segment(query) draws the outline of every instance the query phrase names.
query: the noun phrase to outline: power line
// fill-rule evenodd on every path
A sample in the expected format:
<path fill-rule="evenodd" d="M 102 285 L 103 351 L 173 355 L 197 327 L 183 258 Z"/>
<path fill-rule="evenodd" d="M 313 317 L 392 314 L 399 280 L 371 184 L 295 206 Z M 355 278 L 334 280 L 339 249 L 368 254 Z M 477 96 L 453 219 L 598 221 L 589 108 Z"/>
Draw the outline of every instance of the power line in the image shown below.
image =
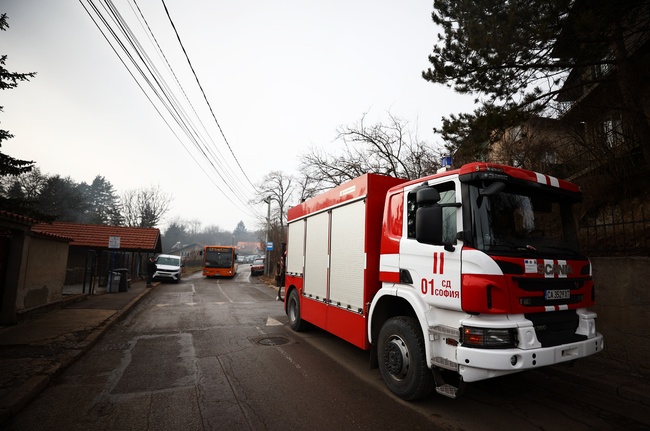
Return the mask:
<path fill-rule="evenodd" d="M 199 143 L 200 135 L 191 124 L 189 119 L 157 69 L 125 21 L 111 2 L 107 1 L 104 7 L 119 29 L 124 37 L 149 73 L 147 75 L 117 34 L 106 18 L 92 0 L 88 0 L 96 13 L 121 48 L 161 103 L 165 106 L 168 112 L 193 143 L 197 149 L 208 162 L 223 182 L 231 191 L 233 196 L 237 197 L 242 204 L 245 212 L 250 211 L 250 206 L 232 189 L 230 183 L 221 174 L 227 170 L 216 168 Z M 229 194 L 225 192 L 208 176 L 223 195 L 234 204 Z M 195 161 L 207 175 L 200 163 L 192 156 Z M 168 122 L 164 120 L 170 129 L 171 127 Z M 186 146 L 181 142 L 185 149 L 189 152 Z M 164 118 L 158 109 L 156 108 L 160 115 Z M 143 92 L 145 90 L 138 84 Z M 154 102 L 147 96 L 152 104 Z M 178 135 L 174 133 L 179 141 Z M 138 80 L 131 74 L 136 81 Z"/>
<path fill-rule="evenodd" d="M 134 0 L 134 3 L 143 22 L 146 27 L 147 34 L 150 36 L 158 50 L 169 71 L 174 78 L 185 99 L 197 118 L 201 126 L 214 146 L 217 154 L 213 152 L 211 147 L 205 144 L 203 146 L 207 152 L 211 155 L 213 159 L 219 166 L 220 170 L 217 171 L 220 176 L 222 171 L 225 175 L 229 176 L 231 181 L 237 186 L 239 183 L 237 176 L 233 174 L 232 178 L 228 173 L 229 167 L 230 166 L 221 164 L 220 157 L 223 158 L 219 150 L 216 146 L 210 135 L 184 89 L 168 59 L 158 41 L 149 24 L 136 1 Z M 228 182 L 222 178 L 226 184 Z"/>
<path fill-rule="evenodd" d="M 105 34 L 97 22 L 90 13 L 86 7 L 82 4 L 82 5 L 106 40 L 134 80 L 138 86 L 142 91 L 173 134 L 178 140 L 186 151 L 199 166 L 209 179 L 210 177 L 207 173 L 188 149 L 166 119 L 162 113 L 158 108 L 129 68 Z M 99 12 L 96 5 L 89 0 L 89 3 L 93 9 L 98 15 L 107 28 L 111 33 L 132 61 L 134 65 L 141 73 L 145 81 L 149 82 L 142 72 L 138 65 L 133 62 L 132 56 L 128 52 L 122 43 L 117 37 L 114 31 L 111 29 L 106 20 Z M 223 193 L 223 192 L 217 184 L 213 182 L 218 189 Z M 156 93 L 154 88 L 154 93 Z"/>
<path fill-rule="evenodd" d="M 230 145 L 227 140 L 223 131 L 214 113 L 211 105 L 209 102 L 201 84 L 188 56 L 184 46 L 177 31 L 173 21 L 170 15 L 164 0 L 161 0 L 166 13 L 171 25 L 173 29 L 184 54 L 186 58 L 190 68 L 203 95 L 205 101 L 208 106 L 214 120 L 224 140 L 241 171 L 250 184 L 254 187 L 250 180 L 242 168 Z"/>
<path fill-rule="evenodd" d="M 227 167 L 221 165 L 219 159 L 205 143 L 182 106 L 178 101 L 144 48 L 139 42 L 127 23 L 117 9 L 110 0 L 102 5 L 107 14 L 112 20 L 131 48 L 127 47 L 109 21 L 96 4 L 91 0 L 87 0 L 89 5 L 125 55 L 156 97 L 163 105 L 179 127 L 183 130 L 195 147 L 237 199 L 243 204 L 243 210 L 256 218 L 261 215 L 251 213 L 251 208 L 232 187 L 238 184 L 236 177 L 226 180 L 223 175 L 229 175 Z M 79 1 L 136 83 L 171 131 L 195 162 L 223 195 L 236 206 L 229 194 L 224 192 L 187 148 L 135 76 L 88 8 Z M 191 69 L 213 117 L 231 153 L 248 182 L 252 187 L 252 184 L 241 167 L 219 124 L 187 55 L 165 5 L 165 10 Z M 142 17 L 169 69 L 207 135 L 209 135 L 174 72 L 143 15 L 140 11 Z M 136 54 L 145 69 L 136 60 L 131 50 Z M 221 166 L 216 168 L 215 163 Z"/>

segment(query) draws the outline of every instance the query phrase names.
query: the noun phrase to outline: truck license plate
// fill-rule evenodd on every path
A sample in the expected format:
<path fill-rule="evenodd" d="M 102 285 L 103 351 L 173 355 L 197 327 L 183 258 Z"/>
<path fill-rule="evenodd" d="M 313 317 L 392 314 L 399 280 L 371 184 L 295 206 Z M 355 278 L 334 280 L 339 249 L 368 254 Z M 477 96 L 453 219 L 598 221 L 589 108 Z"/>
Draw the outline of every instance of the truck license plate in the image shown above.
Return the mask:
<path fill-rule="evenodd" d="M 552 300 L 569 299 L 570 297 L 570 292 L 569 288 L 564 290 L 546 290 L 545 293 L 545 299 L 548 300 Z"/>

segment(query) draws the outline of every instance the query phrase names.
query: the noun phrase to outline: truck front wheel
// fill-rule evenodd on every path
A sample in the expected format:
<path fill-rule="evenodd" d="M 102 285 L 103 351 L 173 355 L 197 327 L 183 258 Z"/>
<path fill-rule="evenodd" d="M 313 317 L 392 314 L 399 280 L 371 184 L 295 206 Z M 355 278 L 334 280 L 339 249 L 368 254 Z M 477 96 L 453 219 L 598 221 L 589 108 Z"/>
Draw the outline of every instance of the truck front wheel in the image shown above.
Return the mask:
<path fill-rule="evenodd" d="M 386 386 L 396 395 L 405 400 L 413 400 L 427 395 L 434 387 L 434 379 L 431 370 L 427 367 L 423 337 L 417 320 L 411 317 L 399 316 L 387 320 L 381 328 L 378 339 L 377 351 L 380 371 Z"/>
<path fill-rule="evenodd" d="M 306 327 L 307 324 L 301 319 L 300 312 L 300 305 L 299 296 L 297 290 L 293 289 L 287 299 L 287 305 L 286 312 L 289 318 L 289 324 L 292 330 L 299 332 L 303 331 Z"/>

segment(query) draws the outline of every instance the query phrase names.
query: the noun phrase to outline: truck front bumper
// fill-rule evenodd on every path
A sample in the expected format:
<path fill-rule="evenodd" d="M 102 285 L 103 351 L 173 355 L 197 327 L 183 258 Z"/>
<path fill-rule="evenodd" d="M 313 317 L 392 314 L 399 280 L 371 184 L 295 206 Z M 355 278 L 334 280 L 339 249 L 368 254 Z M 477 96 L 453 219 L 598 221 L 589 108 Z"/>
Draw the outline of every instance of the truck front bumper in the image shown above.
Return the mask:
<path fill-rule="evenodd" d="M 604 341 L 601 333 L 596 333 L 594 337 L 582 341 L 550 347 L 543 347 L 526 350 L 516 348 L 504 349 L 485 349 L 458 346 L 457 353 L 458 373 L 462 376 L 465 382 L 472 382 L 522 371 L 535 369 L 581 358 L 600 352 L 604 347 Z"/>

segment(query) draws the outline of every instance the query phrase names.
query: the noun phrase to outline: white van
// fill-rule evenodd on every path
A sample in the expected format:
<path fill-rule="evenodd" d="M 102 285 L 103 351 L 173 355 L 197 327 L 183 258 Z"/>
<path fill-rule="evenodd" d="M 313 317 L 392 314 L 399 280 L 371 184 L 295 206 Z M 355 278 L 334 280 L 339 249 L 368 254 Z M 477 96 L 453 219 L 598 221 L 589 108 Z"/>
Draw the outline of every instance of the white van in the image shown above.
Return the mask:
<path fill-rule="evenodd" d="M 160 254 L 156 259 L 156 271 L 153 276 L 154 280 L 170 280 L 177 283 L 181 280 L 181 276 L 183 264 L 180 256 Z"/>

